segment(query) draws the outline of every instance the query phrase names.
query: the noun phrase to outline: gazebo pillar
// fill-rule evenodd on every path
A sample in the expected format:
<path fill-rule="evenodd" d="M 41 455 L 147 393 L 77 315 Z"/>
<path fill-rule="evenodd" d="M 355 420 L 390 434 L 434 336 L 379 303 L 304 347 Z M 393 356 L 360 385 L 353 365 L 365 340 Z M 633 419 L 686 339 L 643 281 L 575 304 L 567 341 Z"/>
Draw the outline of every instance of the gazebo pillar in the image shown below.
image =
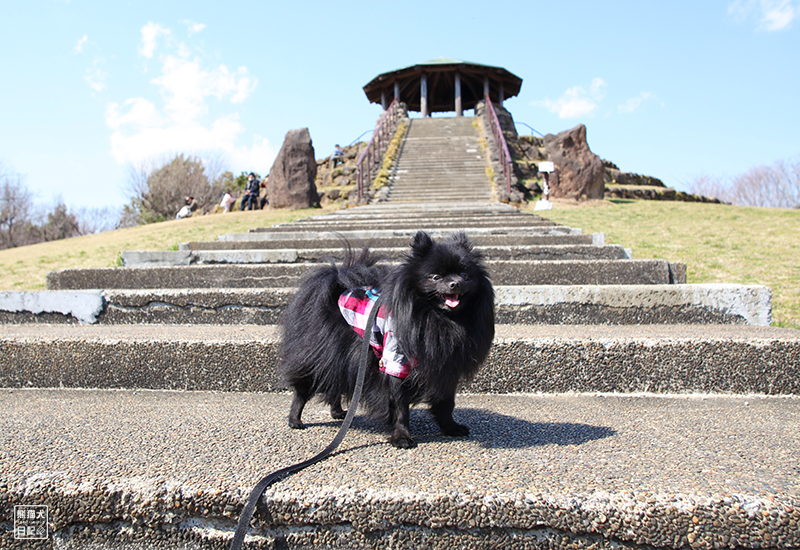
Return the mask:
<path fill-rule="evenodd" d="M 399 84 L 398 82 L 394 82 L 394 99 L 398 100 L 399 102 L 400 98 L 400 91 Z"/>
<path fill-rule="evenodd" d="M 382 90 L 381 93 L 381 102 L 382 108 L 385 112 L 388 108 L 386 94 L 384 90 Z"/>
<path fill-rule="evenodd" d="M 420 91 L 420 100 L 421 114 L 422 118 L 428 117 L 427 92 L 427 78 L 425 74 L 421 74 Z"/>
<path fill-rule="evenodd" d="M 502 82 L 501 82 L 499 86 L 499 93 L 498 104 L 501 108 L 503 106 L 504 98 L 504 90 Z"/>
<path fill-rule="evenodd" d="M 489 95 L 490 89 L 488 76 L 485 76 L 484 79 L 484 96 L 485 96 Z"/>
<path fill-rule="evenodd" d="M 455 74 L 455 109 L 457 118 L 463 116 L 462 102 L 461 89 L 461 80 L 460 75 L 457 71 Z"/>

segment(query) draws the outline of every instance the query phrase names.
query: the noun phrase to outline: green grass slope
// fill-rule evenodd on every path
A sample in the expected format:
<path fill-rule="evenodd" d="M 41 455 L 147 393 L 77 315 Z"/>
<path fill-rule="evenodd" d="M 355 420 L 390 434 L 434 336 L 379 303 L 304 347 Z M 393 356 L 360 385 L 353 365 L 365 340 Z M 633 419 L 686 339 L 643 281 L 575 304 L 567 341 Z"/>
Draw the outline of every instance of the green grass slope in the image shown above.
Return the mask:
<path fill-rule="evenodd" d="M 67 268 L 88 268 L 117 266 L 120 262 L 120 253 L 125 250 L 176 250 L 178 244 L 183 242 L 216 240 L 219 235 L 230 233 L 243 233 L 254 227 L 267 226 L 324 213 L 330 210 L 316 208 L 301 210 L 271 210 L 236 212 L 195 217 L 152 224 L 91 235 L 4 250 L 0 250 L 0 290 L 39 290 L 45 288 L 46 274 L 50 271 Z"/>
<path fill-rule="evenodd" d="M 566 202 L 556 202 L 553 210 L 544 212 L 544 217 L 581 229 L 586 233 L 600 232 L 606 234 L 606 242 L 618 244 L 632 249 L 634 259 L 662 258 L 687 263 L 687 283 L 733 283 L 766 285 L 773 290 L 773 325 L 800 329 L 800 210 L 742 207 L 727 205 L 658 201 L 606 200 L 596 202 L 591 206 L 576 206 Z"/>
<path fill-rule="evenodd" d="M 547 218 L 581 229 L 586 233 L 605 232 L 607 243 L 617 243 L 632 249 L 635 258 L 663 258 L 687 263 L 689 283 L 717 282 L 767 285 L 773 290 L 773 325 L 800 329 L 800 210 L 765 209 L 694 203 L 615 200 L 578 205 L 557 201 L 554 209 L 544 213 Z M 216 239 L 221 234 L 238 232 L 328 212 L 325 208 L 295 211 L 270 210 L 211 215 L 150 225 L 0 251 L 0 290 L 44 290 L 46 272 L 71 267 L 104 267 L 118 265 L 120 253 L 124 250 L 171 250 L 182 242 Z"/>

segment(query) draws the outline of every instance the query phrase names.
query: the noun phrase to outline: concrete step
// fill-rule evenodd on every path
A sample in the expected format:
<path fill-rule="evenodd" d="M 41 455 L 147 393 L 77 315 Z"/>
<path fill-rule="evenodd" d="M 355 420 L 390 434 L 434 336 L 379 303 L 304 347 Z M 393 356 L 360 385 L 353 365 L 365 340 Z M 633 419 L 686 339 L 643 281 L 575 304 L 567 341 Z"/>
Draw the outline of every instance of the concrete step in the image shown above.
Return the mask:
<path fill-rule="evenodd" d="M 452 220 L 479 221 L 483 219 L 514 219 L 519 218 L 539 220 L 545 219 L 540 216 L 520 211 L 512 207 L 501 209 L 488 208 L 484 209 L 476 209 L 471 206 L 463 208 L 440 211 L 427 208 L 421 208 L 417 205 L 400 207 L 389 205 L 381 205 L 379 206 L 367 206 L 335 211 L 325 214 L 297 220 L 293 223 L 301 224 L 307 222 L 313 222 L 317 220 L 335 220 L 346 219 L 350 220 L 371 219 L 383 219 L 386 211 L 393 211 L 402 210 L 404 217 L 415 220 L 419 218 L 434 218 L 440 220 Z M 483 203 L 488 206 L 495 204 L 502 206 L 508 206 L 501 203 Z"/>
<path fill-rule="evenodd" d="M 312 239 L 338 237 L 344 238 L 352 242 L 405 236 L 408 244 L 415 233 L 421 229 L 426 230 L 435 239 L 443 239 L 453 234 L 454 228 L 438 228 L 410 227 L 390 229 L 372 229 L 324 231 L 303 231 L 302 226 L 296 231 L 240 233 L 222 235 L 217 238 L 221 241 L 263 241 L 275 239 L 285 240 Z M 552 226 L 530 227 L 517 228 L 513 227 L 463 228 L 464 233 L 472 239 L 486 236 L 503 235 L 508 243 L 508 236 L 513 238 L 537 235 L 582 235 L 581 230 L 564 226 Z"/>
<path fill-rule="evenodd" d="M 708 285 L 544 286 L 495 286 L 496 321 L 501 324 L 532 324 L 559 325 L 582 324 L 742 324 L 769 326 L 771 319 L 771 295 L 768 288 L 760 286 L 709 284 Z M 0 323 L 169 324 L 276 324 L 296 289 L 291 287 L 258 289 L 178 289 L 12 292 L 0 293 Z"/>
<path fill-rule="evenodd" d="M 463 392 L 499 394 L 523 392 L 600 392 L 711 393 L 800 395 L 800 331 L 741 325 L 623 325 L 619 326 L 583 325 L 498 325 L 496 339 L 486 363 L 475 379 L 463 387 Z M 247 391 L 278 391 L 284 388 L 275 371 L 279 360 L 279 332 L 275 326 L 235 325 L 20 325 L 0 325 L 0 387 L 15 388 L 134 388 L 180 390 Z"/>
<path fill-rule="evenodd" d="M 408 193 L 417 193 L 441 200 L 451 200 L 461 198 L 460 200 L 475 200 L 473 196 L 488 194 L 491 188 L 488 181 L 466 182 L 461 179 L 447 179 L 436 175 L 431 178 L 417 178 L 411 179 L 397 178 L 390 180 L 390 192 L 395 193 L 403 192 Z"/>
<path fill-rule="evenodd" d="M 411 177 L 415 176 L 417 171 L 422 171 L 444 175 L 453 175 L 465 178 L 473 176 L 470 172 L 471 171 L 478 175 L 483 174 L 483 182 L 488 183 L 485 173 L 485 162 L 476 159 L 467 161 L 462 159 L 437 159 L 433 158 L 415 162 L 398 162 L 396 168 L 393 172 L 395 176 Z"/>
<path fill-rule="evenodd" d="M 417 175 L 410 177 L 402 176 L 390 178 L 390 188 L 393 190 L 410 190 L 414 189 L 421 193 L 436 194 L 444 194 L 448 193 L 453 194 L 460 192 L 466 195 L 480 191 L 488 190 L 492 187 L 486 177 L 466 179 L 459 176 L 451 176 L 449 177 L 445 174 L 427 174 L 423 176 Z"/>
<path fill-rule="evenodd" d="M 313 262 L 326 261 L 331 258 L 342 259 L 344 255 L 343 247 L 328 248 L 266 249 L 234 250 L 199 250 L 183 253 L 170 251 L 167 257 L 163 252 L 131 251 L 123 251 L 121 256 L 124 267 L 142 267 L 159 264 L 166 265 L 165 260 L 171 256 L 179 260 L 171 265 L 208 264 L 240 264 Z M 602 246 L 590 245 L 527 245 L 525 246 L 511 246 L 479 247 L 480 251 L 487 260 L 568 260 L 591 259 L 627 259 L 626 251 L 620 245 L 606 245 Z M 409 247 L 400 247 L 372 249 L 386 258 L 398 260 L 408 255 Z"/>
<path fill-rule="evenodd" d="M 394 211 L 400 211 L 408 213 L 419 213 L 423 212 L 438 213 L 447 216 L 459 215 L 466 213 L 506 213 L 510 215 L 521 215 L 526 216 L 530 214 L 520 212 L 518 208 L 508 204 L 486 201 L 476 201 L 472 203 L 450 207 L 445 203 L 437 202 L 419 201 L 415 204 L 394 205 L 390 204 L 377 204 L 367 205 L 341 211 L 340 215 L 353 215 L 376 214 Z"/>
<path fill-rule="evenodd" d="M 467 176 L 465 168 L 475 169 L 479 172 L 485 168 L 485 163 L 482 158 L 478 157 L 448 156 L 450 157 L 431 155 L 427 151 L 424 158 L 412 159 L 404 158 L 396 163 L 396 173 L 403 174 L 410 174 L 420 169 L 443 173 L 456 173 Z M 404 153 L 407 155 L 409 151 L 405 148 Z"/>
<path fill-rule="evenodd" d="M 379 198 L 378 200 L 383 200 L 401 203 L 414 201 L 425 197 L 426 195 L 416 192 L 412 193 L 400 193 L 394 194 L 390 189 L 385 196 Z M 463 201 L 469 201 L 484 197 L 488 199 L 490 195 L 487 193 L 473 194 L 465 195 L 463 192 L 449 196 L 439 194 L 435 194 L 436 199 L 446 199 L 453 203 L 457 203 Z M 429 196 L 433 199 L 433 194 Z"/>
<path fill-rule="evenodd" d="M 179 244 L 179 251 L 220 250 L 327 248 L 342 249 L 342 239 L 332 236 L 324 236 L 316 232 L 317 238 L 284 239 L 278 238 L 270 238 L 258 240 L 235 240 L 195 241 Z M 590 245 L 601 246 L 604 242 L 604 234 L 561 234 L 517 235 L 512 238 L 516 246 L 527 246 Z M 386 248 L 408 247 L 412 236 L 393 236 L 356 239 L 350 243 L 359 248 L 365 244 L 375 249 Z M 508 245 L 509 238 L 505 235 L 484 234 L 471 236 L 471 240 L 477 247 L 499 246 Z"/>
<path fill-rule="evenodd" d="M 472 428 L 469 438 L 442 437 L 426 411 L 414 408 L 410 421 L 419 446 L 403 451 L 388 446 L 386 427 L 359 414 L 338 451 L 329 459 L 278 482 L 267 490 L 247 540 L 248 548 L 429 548 L 433 549 L 548 548 L 559 550 L 578 548 L 748 548 L 800 548 L 800 489 L 795 449 L 800 448 L 800 399 L 756 396 L 550 395 L 523 394 L 502 396 L 460 395 L 454 417 Z M 289 394 L 152 391 L 55 390 L 0 391 L 2 505 L 8 542 L 14 505 L 46 505 L 51 529 L 47 544 L 69 549 L 226 549 L 245 499 L 257 481 L 267 473 L 311 457 L 332 440 L 339 425 L 315 402 L 306 407 L 307 430 L 290 430 L 286 424 Z"/>
<path fill-rule="evenodd" d="M 438 192 L 434 190 L 420 190 L 425 184 L 416 184 L 410 188 L 390 189 L 387 194 L 389 200 L 397 200 L 402 199 L 406 201 L 411 202 L 429 197 L 453 202 L 470 201 L 482 198 L 489 199 L 491 192 L 487 184 L 486 190 L 474 190 L 468 191 L 463 189 L 457 190 L 450 190 L 442 192 Z"/>
<path fill-rule="evenodd" d="M 318 264 L 299 262 L 290 264 L 238 264 L 109 268 L 76 268 L 53 271 L 47 274 L 47 289 L 52 290 L 185 288 L 262 288 L 296 286 L 302 276 Z M 685 284 L 685 264 L 671 263 L 664 260 L 592 260 L 500 260 L 487 262 L 487 268 L 494 285 L 610 285 Z"/>
<path fill-rule="evenodd" d="M 509 227 L 535 227 L 550 226 L 569 227 L 548 220 L 524 217 L 524 218 L 505 216 L 485 216 L 481 218 L 473 217 L 443 217 L 417 216 L 413 217 L 402 215 L 400 219 L 374 216 L 354 218 L 345 217 L 320 219 L 315 217 L 301 222 L 295 222 L 264 227 L 251 228 L 248 232 L 270 232 L 274 229 L 290 227 L 294 230 L 311 228 L 318 230 L 323 227 L 329 230 L 356 228 L 382 227 L 388 223 L 404 223 L 406 227 L 413 226 L 428 226 L 451 227 L 455 229 L 504 226 Z"/>
<path fill-rule="evenodd" d="M 485 167 L 485 162 L 480 153 L 474 152 L 470 149 L 464 150 L 461 144 L 448 143 L 445 147 L 436 149 L 429 147 L 422 146 L 415 149 L 406 144 L 401 151 L 401 155 L 396 164 L 397 169 L 416 167 L 429 167 L 435 170 L 451 167 L 461 167 L 465 166 L 478 167 Z"/>
<path fill-rule="evenodd" d="M 369 220 L 327 220 L 307 221 L 303 223 L 287 223 L 266 227 L 252 228 L 249 233 L 264 233 L 308 231 L 320 232 L 329 231 L 350 231 L 376 228 L 385 229 L 407 229 L 416 226 L 425 230 L 447 229 L 454 231 L 470 229 L 511 228 L 522 230 L 529 228 L 535 230 L 542 228 L 552 228 L 561 227 L 567 232 L 572 228 L 547 220 L 518 218 L 505 220 L 491 218 L 484 220 L 467 223 L 460 220 L 448 220 L 422 219 L 410 221 L 401 216 L 397 219 Z"/>
<path fill-rule="evenodd" d="M 518 223 L 525 221 L 545 221 L 555 224 L 552 220 L 547 220 L 541 216 L 507 212 L 474 212 L 470 211 L 452 212 L 446 212 L 416 211 L 410 209 L 402 212 L 403 219 L 407 220 L 409 224 L 429 221 L 448 222 L 459 222 L 465 226 L 469 226 L 485 222 L 506 221 Z M 379 211 L 352 213 L 348 211 L 336 211 L 336 212 L 293 221 L 292 223 L 298 226 L 328 222 L 338 223 L 343 222 L 353 223 L 360 222 L 373 222 L 391 219 Z M 268 230 L 270 226 L 253 229 L 256 230 Z"/>
<path fill-rule="evenodd" d="M 421 191 L 437 191 L 458 190 L 467 192 L 490 187 L 488 179 L 484 176 L 464 177 L 455 173 L 449 174 L 443 172 L 441 173 L 415 174 L 411 175 L 399 174 L 389 177 L 393 188 L 404 187 L 416 187 Z"/>

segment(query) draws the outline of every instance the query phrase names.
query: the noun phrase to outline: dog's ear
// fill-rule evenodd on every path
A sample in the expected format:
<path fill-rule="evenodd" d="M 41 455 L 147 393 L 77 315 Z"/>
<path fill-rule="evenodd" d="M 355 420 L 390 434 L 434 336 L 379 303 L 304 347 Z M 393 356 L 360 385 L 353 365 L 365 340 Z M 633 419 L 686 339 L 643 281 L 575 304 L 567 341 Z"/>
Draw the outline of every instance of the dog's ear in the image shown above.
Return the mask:
<path fill-rule="evenodd" d="M 428 233 L 424 231 L 418 231 L 415 235 L 411 247 L 412 253 L 416 256 L 423 256 L 429 252 L 433 245 L 433 241 Z"/>
<path fill-rule="evenodd" d="M 468 251 L 468 252 L 472 252 L 474 246 L 464 231 L 459 231 L 453 233 L 450 238 L 452 242 Z"/>

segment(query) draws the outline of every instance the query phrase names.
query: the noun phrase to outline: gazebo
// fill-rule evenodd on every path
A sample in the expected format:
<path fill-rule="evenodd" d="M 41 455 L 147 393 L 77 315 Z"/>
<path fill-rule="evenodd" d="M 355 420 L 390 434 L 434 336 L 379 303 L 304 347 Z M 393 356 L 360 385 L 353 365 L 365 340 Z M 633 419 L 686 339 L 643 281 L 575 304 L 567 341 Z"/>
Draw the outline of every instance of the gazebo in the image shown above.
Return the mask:
<path fill-rule="evenodd" d="M 501 106 L 505 99 L 518 95 L 522 83 L 522 79 L 503 68 L 446 58 L 439 58 L 378 75 L 362 88 L 371 103 L 380 103 L 385 111 L 393 98 L 405 103 L 410 111 L 419 111 L 424 118 L 435 112 L 455 112 L 457 116 L 463 116 L 464 109 L 471 109 L 488 94 L 492 101 Z"/>

